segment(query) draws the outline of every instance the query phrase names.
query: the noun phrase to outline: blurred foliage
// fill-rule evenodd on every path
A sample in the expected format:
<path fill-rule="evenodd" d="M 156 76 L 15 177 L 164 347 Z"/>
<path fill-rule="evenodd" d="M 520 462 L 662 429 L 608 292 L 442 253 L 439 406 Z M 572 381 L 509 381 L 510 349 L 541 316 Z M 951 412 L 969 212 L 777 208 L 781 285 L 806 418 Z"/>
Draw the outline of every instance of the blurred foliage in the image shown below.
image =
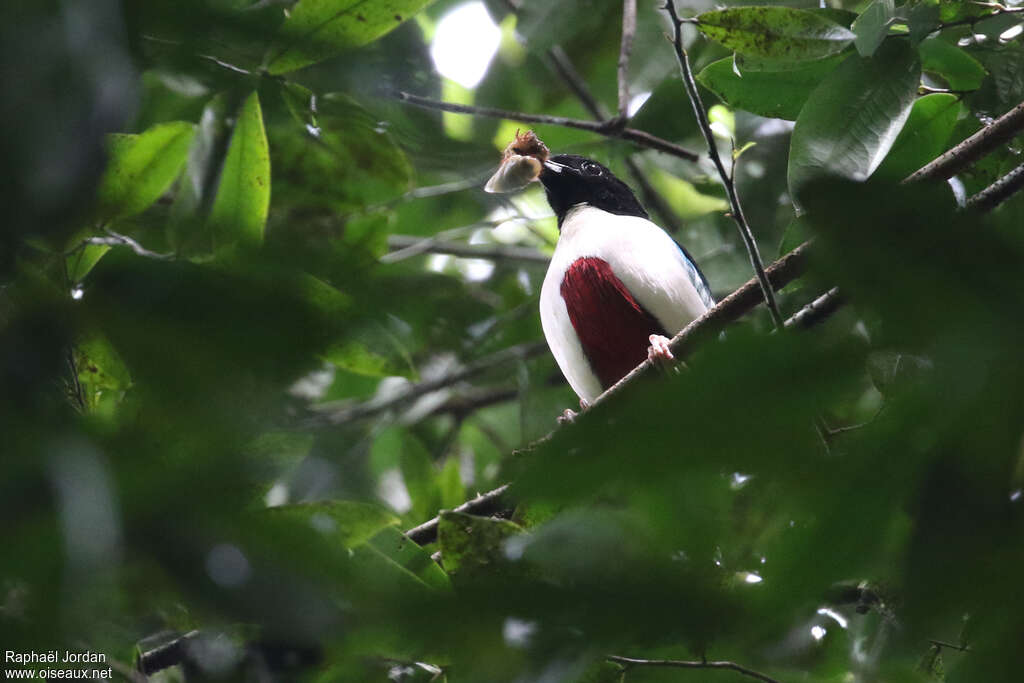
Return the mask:
<path fill-rule="evenodd" d="M 470 88 L 439 75 L 429 54 L 440 22 L 464 0 L 85 0 L 7 3 L 0 26 L 5 222 L 0 252 L 0 430 L 5 436 L 0 498 L 6 549 L 0 561 L 0 643 L 5 651 L 93 650 L 126 667 L 171 642 L 180 649 L 160 680 L 641 681 L 724 680 L 737 674 L 614 665 L 605 656 L 731 660 L 783 681 L 1017 681 L 1024 619 L 1017 581 L 1024 558 L 1024 364 L 1024 202 L 1019 195 L 984 217 L 958 211 L 950 186 L 902 187 L 900 179 L 1024 99 L 1023 13 L 974 2 L 789 2 L 755 9 L 748 3 L 681 2 L 690 56 L 727 148 L 743 149 L 734 169 L 747 214 L 767 259 L 815 237 L 812 268 L 780 296 L 789 313 L 836 285 L 849 303 L 813 331 L 774 335 L 762 309 L 692 356 L 684 372 L 637 383 L 536 443 L 575 400 L 544 348 L 536 310 L 543 262 L 500 253 L 509 246 L 550 254 L 558 231 L 538 188 L 510 197 L 483 194 L 481 186 L 519 122 L 411 108 L 394 97 L 396 90 L 505 109 L 588 119 L 588 107 L 551 65 L 562 52 L 602 106 L 615 111 L 621 4 L 612 0 L 485 2 L 501 42 L 482 82 Z M 713 168 L 573 128 L 533 127 L 553 151 L 592 155 L 636 187 L 639 173 L 664 199 L 662 210 L 722 295 L 751 276 Z M 659 2 L 641 0 L 629 83 L 638 107 L 630 125 L 698 150 L 701 138 L 680 82 Z M 401 532 L 509 481 L 512 520 L 443 513 L 435 541 L 422 548 Z M 959 175 L 957 185 L 970 196 L 1022 163 L 1019 137 Z M 450 255 L 455 247 L 494 250 L 488 260 Z M 388 238 L 423 239 L 396 252 Z"/>

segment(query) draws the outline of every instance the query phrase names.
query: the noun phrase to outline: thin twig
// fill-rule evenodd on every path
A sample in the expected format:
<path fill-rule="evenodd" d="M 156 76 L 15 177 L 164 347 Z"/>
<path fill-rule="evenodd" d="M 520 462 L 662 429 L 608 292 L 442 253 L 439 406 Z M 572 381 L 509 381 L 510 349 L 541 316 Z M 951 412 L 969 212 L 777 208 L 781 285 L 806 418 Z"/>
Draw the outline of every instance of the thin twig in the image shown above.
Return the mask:
<path fill-rule="evenodd" d="M 786 320 L 785 327 L 789 328 L 794 327 L 805 329 L 811 327 L 829 316 L 845 302 L 838 288 L 832 288 L 806 305 Z"/>
<path fill-rule="evenodd" d="M 585 82 L 574 67 L 571 61 L 559 45 L 553 45 L 548 51 L 550 66 L 569 87 L 592 116 L 599 121 L 607 120 L 608 115 L 604 108 L 591 92 Z M 647 177 L 635 160 L 628 153 L 623 160 L 628 172 L 639 188 L 644 204 L 652 209 L 660 219 L 662 226 L 674 235 L 681 235 L 682 226 L 675 213 Z"/>
<path fill-rule="evenodd" d="M 370 417 L 392 409 L 430 393 L 445 389 L 493 367 L 515 360 L 521 360 L 539 355 L 547 349 L 545 342 L 529 342 L 507 348 L 468 364 L 442 377 L 413 384 L 404 391 L 360 402 L 327 403 L 311 407 L 313 414 L 304 420 L 303 427 L 312 429 L 345 424 L 353 421 Z"/>
<path fill-rule="evenodd" d="M 70 256 L 90 245 L 115 246 L 127 246 L 138 255 L 149 258 L 161 260 L 170 260 L 174 258 L 174 255 L 169 253 L 157 253 L 144 248 L 141 244 L 131 237 L 106 229 L 107 237 L 96 236 L 87 238 L 66 253 L 65 256 Z"/>
<path fill-rule="evenodd" d="M 711 669 L 727 669 L 762 681 L 766 683 L 780 683 L 778 680 L 759 672 L 730 661 L 691 661 L 660 659 L 638 659 L 612 655 L 605 657 L 607 661 L 617 663 L 626 667 L 643 666 L 666 668 Z"/>
<path fill-rule="evenodd" d="M 434 100 L 398 90 L 396 97 L 411 104 L 425 108 L 508 120 L 561 126 L 584 130 L 610 137 L 622 138 L 648 148 L 655 149 L 686 160 L 695 161 L 699 158 L 697 154 L 681 146 L 643 131 L 627 127 L 618 129 L 615 121 L 596 122 L 559 116 L 525 113 L 486 107 L 478 107 Z"/>
<path fill-rule="evenodd" d="M 682 22 L 676 12 L 674 0 L 667 0 L 665 7 L 672 21 L 674 30 L 673 43 L 683 82 L 688 94 L 697 121 L 707 145 L 708 153 L 716 168 L 729 198 L 732 216 L 739 230 L 747 250 L 753 268 L 776 328 L 783 328 L 784 320 L 776 302 L 772 288 L 765 274 L 764 266 L 754 237 L 745 217 L 734 182 L 722 163 L 706 113 L 692 71 L 682 37 Z"/>
<path fill-rule="evenodd" d="M 497 245 L 475 245 L 449 241 L 441 241 L 405 235 L 388 235 L 388 247 L 393 251 L 379 259 L 384 263 L 392 263 L 423 253 L 445 254 L 465 258 L 478 258 L 496 261 L 513 260 L 544 264 L 548 264 L 549 256 L 536 249 L 528 247 Z"/>
<path fill-rule="evenodd" d="M 946 648 L 953 649 L 958 651 L 967 652 L 971 651 L 968 646 L 963 646 L 954 644 L 939 640 L 933 639 L 929 639 L 929 643 L 937 647 L 942 648 Z"/>
<path fill-rule="evenodd" d="M 618 78 L 618 116 L 625 125 L 628 116 L 629 96 L 628 69 L 633 42 L 636 31 L 637 13 L 636 0 L 623 0 L 622 32 L 617 74 Z"/>
<path fill-rule="evenodd" d="M 505 484 L 484 494 L 479 494 L 474 498 L 453 509 L 454 512 L 481 515 L 490 514 L 500 508 L 500 499 L 509 488 L 509 484 Z M 439 520 L 438 516 L 406 531 L 405 535 L 411 540 L 420 545 L 426 545 L 436 540 Z"/>
<path fill-rule="evenodd" d="M 1008 142 L 1024 129 L 1024 102 L 1022 102 L 989 125 L 975 133 L 906 178 L 902 182 L 909 183 L 930 180 L 945 180 L 951 177 L 999 146 Z"/>
<path fill-rule="evenodd" d="M 968 199 L 965 204 L 965 208 L 981 212 L 986 212 L 990 211 L 1021 189 L 1024 185 L 1024 163 Z"/>

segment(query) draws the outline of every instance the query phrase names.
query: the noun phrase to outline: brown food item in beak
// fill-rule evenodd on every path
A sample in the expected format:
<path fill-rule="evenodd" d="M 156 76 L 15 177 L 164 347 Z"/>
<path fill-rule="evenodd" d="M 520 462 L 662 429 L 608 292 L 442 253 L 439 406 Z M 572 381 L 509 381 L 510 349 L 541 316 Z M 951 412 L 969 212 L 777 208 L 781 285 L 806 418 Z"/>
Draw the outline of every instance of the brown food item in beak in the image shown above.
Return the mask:
<path fill-rule="evenodd" d="M 531 131 L 520 134 L 518 130 L 515 139 L 506 147 L 501 164 L 485 185 L 484 190 L 490 193 L 505 193 L 519 190 L 538 178 L 550 153 L 545 144 Z"/>

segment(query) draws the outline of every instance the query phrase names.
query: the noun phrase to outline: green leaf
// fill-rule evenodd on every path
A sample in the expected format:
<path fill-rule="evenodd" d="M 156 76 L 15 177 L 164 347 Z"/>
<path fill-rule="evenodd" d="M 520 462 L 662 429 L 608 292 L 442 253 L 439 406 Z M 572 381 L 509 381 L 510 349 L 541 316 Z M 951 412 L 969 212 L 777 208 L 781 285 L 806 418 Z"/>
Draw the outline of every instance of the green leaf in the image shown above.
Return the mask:
<path fill-rule="evenodd" d="M 120 355 L 105 337 L 93 333 L 75 345 L 75 357 L 79 380 L 84 385 L 88 385 L 94 391 L 106 389 L 118 391 L 131 387 L 131 376 Z"/>
<path fill-rule="evenodd" d="M 894 19 L 894 0 L 874 0 L 863 12 L 853 24 L 852 28 L 856 36 L 854 43 L 858 53 L 864 56 L 872 56 L 885 38 Z"/>
<path fill-rule="evenodd" d="M 911 41 L 916 44 L 921 42 L 935 29 L 939 22 L 939 5 L 925 2 L 918 2 L 906 12 L 906 20 Z"/>
<path fill-rule="evenodd" d="M 803 187 L 813 178 L 832 175 L 862 181 L 869 177 L 884 159 L 909 115 L 917 92 L 921 67 L 915 50 L 904 41 L 888 41 L 873 57 L 850 56 L 812 92 L 798 118 L 791 137 L 788 179 L 791 194 L 798 209 Z"/>
<path fill-rule="evenodd" d="M 814 12 L 784 7 L 741 7 L 705 12 L 697 17 L 697 25 L 704 34 L 728 48 L 749 56 L 786 61 L 797 61 L 822 58 L 839 53 L 854 40 L 855 34 L 848 29 Z"/>
<path fill-rule="evenodd" d="M 257 243 L 262 241 L 270 200 L 270 162 L 267 138 L 264 130 L 262 113 L 257 93 L 253 92 L 246 99 L 238 113 L 227 152 L 209 219 L 215 247 L 238 242 Z"/>
<path fill-rule="evenodd" d="M 466 500 L 465 488 L 462 482 L 460 471 L 460 464 L 458 458 L 449 457 L 446 461 L 437 480 L 440 491 L 441 502 L 439 506 L 443 509 L 451 509 L 456 507 Z"/>
<path fill-rule="evenodd" d="M 268 508 L 270 514 L 292 517 L 305 520 L 317 530 L 329 535 L 340 545 L 347 548 L 353 548 L 367 541 L 384 529 L 399 524 L 399 519 L 394 514 L 375 504 L 344 500 L 291 504 Z"/>
<path fill-rule="evenodd" d="M 511 521 L 481 517 L 455 512 L 445 512 L 440 515 L 438 535 L 444 565 L 449 574 L 460 579 L 484 577 L 507 570 L 510 563 L 504 551 L 505 540 L 523 533 L 523 529 Z"/>
<path fill-rule="evenodd" d="M 375 118 L 353 99 L 345 95 L 330 93 L 318 98 L 316 126 L 302 113 L 302 125 L 272 126 L 269 130 L 270 144 L 274 151 L 275 200 L 286 204 L 326 209 L 334 213 L 350 213 L 371 204 L 383 203 L 400 195 L 410 187 L 413 172 L 407 157 L 389 132 L 383 129 Z M 345 241 L 354 242 L 352 238 L 371 237 L 366 246 L 373 250 L 386 248 L 386 223 L 378 212 L 348 218 L 345 230 Z M 369 233 L 364 235 L 353 234 L 364 229 Z"/>
<path fill-rule="evenodd" d="M 420 440 L 408 431 L 403 434 L 402 449 L 399 460 L 402 476 L 413 504 L 411 514 L 415 520 L 425 520 L 433 517 L 441 506 L 441 492 L 437 480 L 439 472 L 429 452 Z"/>
<path fill-rule="evenodd" d="M 267 70 L 274 75 L 289 72 L 334 56 L 346 50 L 370 43 L 391 31 L 434 0 L 300 0 L 291 8 L 289 17 L 280 28 L 274 45 L 270 48 L 266 61 Z"/>
<path fill-rule="evenodd" d="M 804 217 L 796 216 L 790 222 L 785 229 L 779 248 L 779 257 L 785 255 L 810 238 L 811 236 L 807 222 Z"/>
<path fill-rule="evenodd" d="M 447 574 L 431 558 L 429 553 L 407 537 L 397 527 L 387 527 L 368 540 L 366 544 L 357 548 L 357 553 L 369 551 L 376 554 L 426 586 L 439 590 L 448 590 L 451 584 Z"/>
<path fill-rule="evenodd" d="M 932 38 L 922 42 L 919 47 L 923 71 L 940 76 L 952 90 L 970 91 L 980 88 L 987 73 L 983 65 L 963 50 L 955 45 L 939 38 Z"/>
<path fill-rule="evenodd" d="M 684 219 L 694 218 L 711 213 L 725 212 L 729 207 L 727 200 L 722 198 L 701 193 L 693 184 L 665 171 L 655 169 L 652 179 L 652 183 L 666 198 L 674 212 Z"/>
<path fill-rule="evenodd" d="M 909 175 L 942 153 L 946 148 L 947 143 L 960 114 L 961 106 L 959 98 L 950 94 L 932 94 L 917 99 L 905 124 L 885 160 L 876 172 L 877 177 L 899 180 Z"/>
<path fill-rule="evenodd" d="M 732 58 L 724 58 L 708 65 L 697 76 L 697 80 L 731 106 L 765 117 L 795 120 L 811 92 L 843 59 L 837 55 L 825 59 L 808 62 L 792 69 L 771 71 L 736 69 Z"/>
<path fill-rule="evenodd" d="M 140 213 L 149 207 L 166 191 L 181 172 L 195 131 L 195 126 L 189 122 L 176 121 L 157 125 L 138 135 L 117 134 L 109 136 L 108 148 L 109 160 L 99 188 L 99 220 L 108 220 L 130 216 Z"/>
<path fill-rule="evenodd" d="M 110 245 L 88 244 L 76 248 L 66 259 L 68 278 L 70 282 L 75 283 L 80 282 L 88 273 L 110 249 Z"/>

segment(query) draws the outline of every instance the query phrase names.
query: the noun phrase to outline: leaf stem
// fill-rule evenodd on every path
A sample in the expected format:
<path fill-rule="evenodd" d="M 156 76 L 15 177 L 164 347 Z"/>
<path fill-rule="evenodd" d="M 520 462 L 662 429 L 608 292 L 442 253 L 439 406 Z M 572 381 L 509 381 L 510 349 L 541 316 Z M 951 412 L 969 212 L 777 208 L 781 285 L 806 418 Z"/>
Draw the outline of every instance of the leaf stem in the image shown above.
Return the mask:
<path fill-rule="evenodd" d="M 518 112 L 488 107 L 479 107 L 435 100 L 398 90 L 395 95 L 398 99 L 424 108 L 532 123 L 546 124 L 585 130 L 609 137 L 625 139 L 641 146 L 657 150 L 690 161 L 695 161 L 699 158 L 696 153 L 681 146 L 643 131 L 629 127 L 621 128 L 617 120 L 597 122 L 558 116 Z"/>
<path fill-rule="evenodd" d="M 617 663 L 627 668 L 641 666 L 667 668 L 712 669 L 725 669 L 734 671 L 743 675 L 757 679 L 766 683 L 780 683 L 778 680 L 754 670 L 730 661 L 691 661 L 660 659 L 640 659 L 611 655 L 606 657 L 607 661 Z"/>
<path fill-rule="evenodd" d="M 673 43 L 683 82 L 689 97 L 696 118 L 706 143 L 709 155 L 717 170 L 730 202 L 732 216 L 739 230 L 749 256 L 756 277 L 776 328 L 780 329 L 784 327 L 784 319 L 780 311 L 771 286 L 765 274 L 764 266 L 754 237 L 744 214 L 734 182 L 722 163 L 706 113 L 696 84 L 688 57 L 682 38 L 682 21 L 677 14 L 673 0 L 667 0 L 665 7 L 672 21 L 674 30 Z"/>

